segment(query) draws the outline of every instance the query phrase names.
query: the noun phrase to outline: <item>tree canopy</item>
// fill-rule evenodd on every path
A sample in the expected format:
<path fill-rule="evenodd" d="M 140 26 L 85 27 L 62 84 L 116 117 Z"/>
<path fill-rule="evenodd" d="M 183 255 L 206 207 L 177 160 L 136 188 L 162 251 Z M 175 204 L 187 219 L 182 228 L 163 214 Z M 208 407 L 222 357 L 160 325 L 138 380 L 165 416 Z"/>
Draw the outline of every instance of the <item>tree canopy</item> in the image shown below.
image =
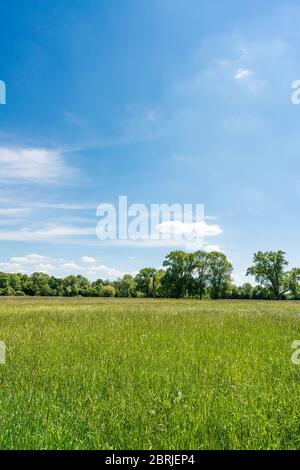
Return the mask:
<path fill-rule="evenodd" d="M 39 272 L 30 275 L 18 273 L 14 274 L 0 273 L 0 296 L 43 296 L 128 297 L 179 298 L 219 299 L 223 298 L 242 299 L 269 299 L 300 298 L 300 268 L 287 269 L 288 264 L 283 251 L 259 251 L 253 255 L 253 264 L 248 269 L 246 274 L 254 277 L 258 285 L 254 286 L 249 283 L 245 283 L 241 286 L 234 285 L 232 278 L 233 266 L 224 253 L 216 252 L 207 253 L 201 249 L 191 254 L 180 250 L 176 250 L 169 253 L 164 260 L 162 270 L 151 267 L 142 268 L 136 275 L 127 274 L 115 281 L 99 279 L 93 282 L 81 275 L 70 275 L 63 279 Z"/>
<path fill-rule="evenodd" d="M 297 296 L 299 289 L 298 285 L 300 278 L 300 269 L 295 268 L 290 271 L 287 271 L 288 262 L 285 257 L 285 252 L 279 250 L 277 251 L 268 251 L 264 252 L 260 251 L 253 255 L 253 265 L 247 269 L 247 275 L 252 275 L 259 284 L 271 292 L 274 299 L 279 300 L 284 295 L 290 292 Z"/>

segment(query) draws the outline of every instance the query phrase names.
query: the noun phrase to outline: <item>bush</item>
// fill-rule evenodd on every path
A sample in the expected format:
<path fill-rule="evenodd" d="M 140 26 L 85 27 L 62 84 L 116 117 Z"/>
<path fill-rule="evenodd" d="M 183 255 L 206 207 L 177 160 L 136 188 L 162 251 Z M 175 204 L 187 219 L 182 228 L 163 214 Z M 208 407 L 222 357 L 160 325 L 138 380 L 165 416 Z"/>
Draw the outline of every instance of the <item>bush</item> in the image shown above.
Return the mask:
<path fill-rule="evenodd" d="M 101 293 L 102 297 L 115 297 L 116 293 L 116 291 L 114 287 L 110 285 L 106 285 L 108 286 L 103 286 L 102 291 Z"/>
<path fill-rule="evenodd" d="M 15 296 L 25 296 L 25 293 L 22 291 L 17 291 L 15 294 Z"/>
<path fill-rule="evenodd" d="M 13 288 L 9 287 L 5 287 L 2 291 L 2 295 L 5 296 L 14 296 L 15 294 L 15 292 Z"/>

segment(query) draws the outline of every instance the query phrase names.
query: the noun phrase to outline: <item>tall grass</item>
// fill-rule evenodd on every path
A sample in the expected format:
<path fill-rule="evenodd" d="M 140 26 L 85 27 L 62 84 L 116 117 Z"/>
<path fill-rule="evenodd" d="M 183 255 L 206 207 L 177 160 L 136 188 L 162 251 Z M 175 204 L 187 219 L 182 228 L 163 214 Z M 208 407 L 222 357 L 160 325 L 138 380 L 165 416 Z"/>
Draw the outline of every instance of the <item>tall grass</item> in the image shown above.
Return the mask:
<path fill-rule="evenodd" d="M 291 449 L 300 447 L 300 367 L 291 364 L 292 341 L 300 338 L 300 304 L 293 302 L 193 301 L 93 299 L 16 299 L 2 298 L 0 305 L 0 339 L 7 343 L 7 364 L 0 366 L 0 449 Z"/>

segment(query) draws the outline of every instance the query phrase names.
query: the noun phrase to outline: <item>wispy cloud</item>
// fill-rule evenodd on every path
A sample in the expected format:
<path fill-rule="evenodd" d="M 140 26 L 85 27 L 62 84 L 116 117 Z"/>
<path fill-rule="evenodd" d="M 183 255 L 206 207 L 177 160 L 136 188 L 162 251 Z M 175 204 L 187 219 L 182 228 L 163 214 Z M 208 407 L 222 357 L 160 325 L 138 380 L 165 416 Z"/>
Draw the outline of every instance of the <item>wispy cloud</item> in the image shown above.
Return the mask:
<path fill-rule="evenodd" d="M 250 75 L 251 74 L 251 70 L 250 72 L 249 70 L 240 68 L 241 69 L 238 69 L 234 76 L 235 79 L 238 80 L 244 79 Z"/>
<path fill-rule="evenodd" d="M 45 208 L 69 211 L 77 211 L 94 210 L 96 211 L 97 206 L 96 202 L 95 204 L 91 203 L 77 203 L 79 204 L 73 203 L 75 204 L 67 203 L 50 203 L 43 202 L 39 203 L 32 203 L 29 205 L 33 208 L 41 209 Z"/>
<path fill-rule="evenodd" d="M 85 263 L 91 264 L 96 262 L 95 258 L 88 256 L 84 256 L 80 259 Z"/>
<path fill-rule="evenodd" d="M 19 181 L 28 181 L 36 183 L 57 182 L 62 178 L 69 178 L 75 174 L 75 170 L 71 168 L 66 164 L 62 150 L 52 150 L 41 148 L 19 148 L 0 147 L 0 180 Z"/>
<path fill-rule="evenodd" d="M 28 213 L 32 211 L 28 208 L 24 207 L 10 207 L 6 208 L 0 208 L 0 216 L 7 217 L 11 217 L 20 216 L 28 214 Z"/>
<path fill-rule="evenodd" d="M 44 263 L 49 261 L 50 258 L 42 255 L 34 254 L 30 254 L 23 257 L 11 257 L 10 260 L 11 263 L 15 263 L 21 265 L 35 265 Z"/>
<path fill-rule="evenodd" d="M 22 241 L 26 242 L 39 241 L 50 241 L 54 239 L 63 239 L 75 237 L 84 237 L 96 234 L 95 228 L 91 227 L 82 227 L 60 226 L 52 227 L 34 230 L 29 228 L 23 228 L 18 230 L 10 231 L 0 231 L 0 241 Z"/>
<path fill-rule="evenodd" d="M 214 252 L 220 252 L 223 250 L 217 245 L 205 245 L 204 247 L 204 251 L 209 252 L 207 253 Z"/>
<path fill-rule="evenodd" d="M 34 272 L 41 272 L 56 276 L 64 277 L 73 274 L 75 275 L 80 274 L 85 276 L 92 280 L 100 277 L 103 278 L 115 279 L 124 275 L 125 272 L 114 267 L 107 266 L 94 260 L 94 264 L 92 266 L 72 260 L 67 260 L 57 259 L 35 253 L 20 257 L 12 257 L 7 261 L 0 261 L 0 270 L 3 272 L 14 273 L 31 274 Z"/>
<path fill-rule="evenodd" d="M 222 229 L 216 224 L 208 224 L 204 222 L 187 223 L 174 220 L 176 221 L 164 222 L 157 226 L 157 230 L 162 234 L 193 235 L 198 236 L 196 237 L 213 236 L 218 235 L 222 233 Z"/>

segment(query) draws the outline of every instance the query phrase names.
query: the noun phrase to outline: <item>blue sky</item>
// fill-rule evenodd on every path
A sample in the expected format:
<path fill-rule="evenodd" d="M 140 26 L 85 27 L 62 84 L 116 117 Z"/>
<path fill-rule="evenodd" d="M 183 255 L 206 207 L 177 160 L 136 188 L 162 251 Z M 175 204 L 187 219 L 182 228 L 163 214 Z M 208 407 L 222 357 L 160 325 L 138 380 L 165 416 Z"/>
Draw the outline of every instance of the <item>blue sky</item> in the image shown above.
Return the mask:
<path fill-rule="evenodd" d="M 111 244 L 98 240 L 93 231 L 97 225 L 96 206 L 102 202 L 116 203 L 119 195 L 126 194 L 130 203 L 204 203 L 208 223 L 217 224 L 223 233 L 206 239 L 207 244 L 219 247 L 233 262 L 237 282 L 243 282 L 245 270 L 251 262 L 253 252 L 259 249 L 285 249 L 292 265 L 300 265 L 299 237 L 300 169 L 300 107 L 291 103 L 291 83 L 300 78 L 300 7 L 297 1 L 262 1 L 136 0 L 62 0 L 56 1 L 12 0 L 0 4 L 0 77 L 7 85 L 7 105 L 0 105 L 0 270 L 28 272 L 43 270 L 51 274 L 66 275 L 72 272 L 94 277 L 116 277 L 125 272 L 134 272 L 146 265 L 159 267 L 170 247 L 155 246 Z"/>

